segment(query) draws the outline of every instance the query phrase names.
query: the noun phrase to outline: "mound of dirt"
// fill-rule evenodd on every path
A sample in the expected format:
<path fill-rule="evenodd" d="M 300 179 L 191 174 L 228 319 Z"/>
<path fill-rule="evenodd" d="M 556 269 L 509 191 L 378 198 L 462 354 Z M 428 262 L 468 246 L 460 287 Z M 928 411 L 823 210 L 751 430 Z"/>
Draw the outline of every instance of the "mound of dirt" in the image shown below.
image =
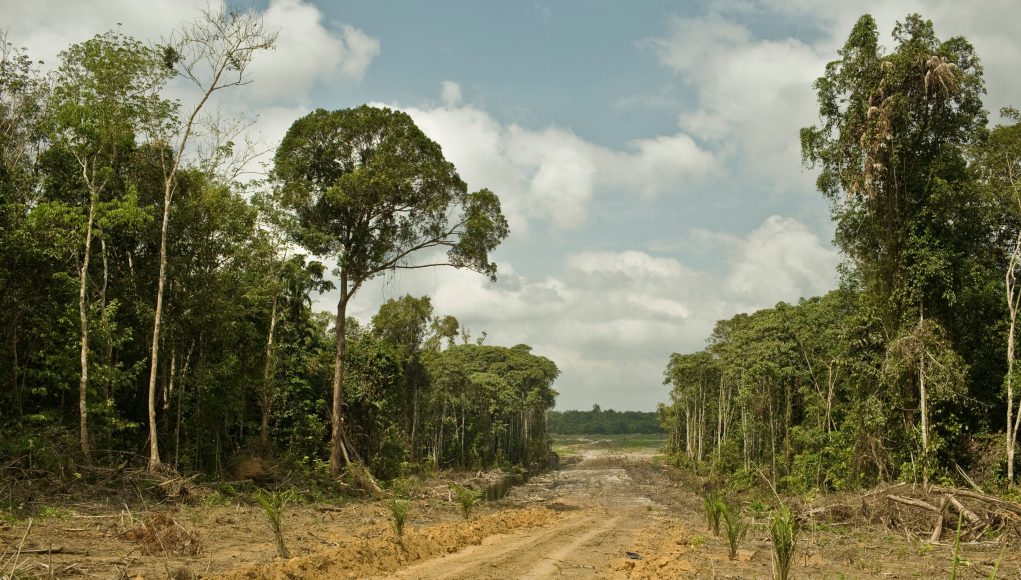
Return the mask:
<path fill-rule="evenodd" d="M 637 559 L 627 556 L 622 557 L 613 565 L 614 570 L 630 580 L 655 580 L 665 578 L 675 578 L 688 577 L 695 569 L 691 561 L 690 534 L 681 522 L 674 520 L 661 520 L 645 530 L 639 535 L 630 551 Z"/>
<path fill-rule="evenodd" d="M 480 544 L 484 538 L 495 534 L 506 533 L 516 529 L 548 525 L 563 517 L 555 511 L 544 508 L 506 510 L 465 523 L 441 524 L 421 529 L 407 528 L 402 540 L 391 537 L 348 538 L 337 547 L 305 556 L 258 565 L 249 565 L 232 570 L 219 577 L 226 580 L 250 580 L 288 578 L 324 579 L 331 578 L 361 578 L 388 574 L 417 561 L 456 551 L 465 546 Z"/>

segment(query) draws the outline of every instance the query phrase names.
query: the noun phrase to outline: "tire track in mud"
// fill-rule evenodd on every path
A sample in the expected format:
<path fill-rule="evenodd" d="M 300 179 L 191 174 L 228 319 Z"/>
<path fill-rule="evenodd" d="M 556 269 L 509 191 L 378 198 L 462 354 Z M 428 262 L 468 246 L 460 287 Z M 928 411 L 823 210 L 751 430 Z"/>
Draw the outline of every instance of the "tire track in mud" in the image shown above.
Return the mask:
<path fill-rule="evenodd" d="M 528 483 L 514 489 L 507 499 L 511 504 L 522 502 L 547 506 L 564 511 L 566 517 L 548 526 L 488 537 L 479 545 L 467 547 L 455 553 L 417 563 L 390 576 L 394 578 L 463 579 L 468 578 L 604 578 L 625 576 L 614 568 L 640 530 L 651 524 L 647 507 L 654 503 L 643 495 L 620 464 L 603 459 L 587 458 L 579 464 L 534 478 Z"/>
<path fill-rule="evenodd" d="M 538 528 L 506 535 L 491 536 L 477 546 L 471 546 L 456 553 L 425 561 L 395 573 L 392 578 L 424 578 L 449 580 L 471 578 L 502 578 L 605 577 L 611 574 L 609 566 L 631 536 L 640 513 L 613 516 L 605 511 L 589 508 L 546 529 Z"/>

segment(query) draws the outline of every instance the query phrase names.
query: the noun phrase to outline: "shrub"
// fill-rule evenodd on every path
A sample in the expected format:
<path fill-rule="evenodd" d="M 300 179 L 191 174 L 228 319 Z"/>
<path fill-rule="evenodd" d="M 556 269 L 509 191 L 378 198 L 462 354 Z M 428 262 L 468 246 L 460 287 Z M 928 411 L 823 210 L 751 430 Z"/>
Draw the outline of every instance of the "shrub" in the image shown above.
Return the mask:
<path fill-rule="evenodd" d="M 707 523 L 709 531 L 712 531 L 717 538 L 720 534 L 720 520 L 723 508 L 725 507 L 718 493 L 716 492 L 710 492 L 703 497 L 704 513 Z"/>

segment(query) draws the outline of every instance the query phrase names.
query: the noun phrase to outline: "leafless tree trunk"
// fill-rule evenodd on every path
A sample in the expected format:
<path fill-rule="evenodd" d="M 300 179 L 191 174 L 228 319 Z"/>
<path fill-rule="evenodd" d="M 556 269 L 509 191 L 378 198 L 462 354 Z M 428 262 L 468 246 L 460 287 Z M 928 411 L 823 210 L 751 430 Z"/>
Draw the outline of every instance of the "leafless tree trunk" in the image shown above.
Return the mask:
<path fill-rule="evenodd" d="M 919 386 L 921 425 L 923 480 L 923 484 L 928 486 L 929 439 L 928 391 L 927 393 L 925 367 L 926 349 L 924 344 L 920 347 L 919 362 Z M 924 309 L 920 306 L 919 328 L 922 328 L 924 321 Z"/>
<path fill-rule="evenodd" d="M 92 191 L 90 195 L 90 200 L 83 256 L 79 279 L 80 348 L 80 361 L 81 367 L 79 389 L 80 445 L 86 461 L 91 461 L 91 450 L 89 441 L 88 426 L 87 392 L 88 384 L 89 335 L 87 295 L 88 273 L 93 235 L 93 228 L 98 197 L 98 192 Z"/>
<path fill-rule="evenodd" d="M 336 350 L 332 389 L 333 395 L 331 414 L 331 454 L 330 463 L 331 473 L 335 476 L 340 475 L 342 467 L 351 463 L 350 457 L 346 448 L 343 423 L 343 386 L 345 366 L 346 346 L 346 308 L 350 297 L 348 276 L 346 272 L 342 270 L 340 278 L 341 285 L 335 326 L 336 330 Z"/>
<path fill-rule="evenodd" d="M 1021 291 L 1018 287 L 1016 278 L 1021 260 L 1021 233 L 1019 233 L 1011 254 L 1006 275 L 1006 298 L 1010 320 L 1007 341 L 1007 356 L 1008 370 L 1006 379 L 1007 399 L 1006 432 L 1006 448 L 1008 485 L 1014 485 L 1014 468 L 1018 429 L 1021 424 L 1021 409 L 1015 409 L 1015 388 L 1013 380 L 1014 376 L 1016 330 L 1018 312 L 1021 305 Z"/>
<path fill-rule="evenodd" d="M 261 408 L 260 443 L 264 454 L 268 453 L 270 448 L 269 443 L 269 423 L 273 391 L 272 385 L 273 375 L 273 347 L 274 335 L 277 318 L 277 298 L 275 295 L 272 302 L 270 323 L 269 327 L 263 376 L 263 387 L 261 399 Z"/>

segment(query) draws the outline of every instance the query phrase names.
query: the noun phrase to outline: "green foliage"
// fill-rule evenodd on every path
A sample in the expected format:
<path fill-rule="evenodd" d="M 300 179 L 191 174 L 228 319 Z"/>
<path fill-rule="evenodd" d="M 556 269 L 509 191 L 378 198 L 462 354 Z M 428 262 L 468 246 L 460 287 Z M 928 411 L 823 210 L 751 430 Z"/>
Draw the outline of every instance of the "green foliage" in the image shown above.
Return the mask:
<path fill-rule="evenodd" d="M 488 190 L 470 192 L 440 150 L 403 112 L 364 107 L 331 113 L 319 111 L 296 122 L 278 152 L 271 187 L 256 195 L 217 166 L 235 153 L 235 144 L 193 140 L 178 167 L 179 106 L 164 87 L 189 60 L 187 45 L 150 47 L 118 32 L 106 32 L 65 49 L 53 74 L 43 75 L 34 59 L 0 38 L 0 332 L 0 460 L 11 467 L 69 477 L 82 456 L 73 426 L 86 416 L 93 463 L 120 466 L 140 448 L 148 418 L 147 392 L 154 313 L 152 291 L 159 281 L 165 181 L 173 166 L 166 256 L 166 299 L 162 309 L 155 400 L 158 443 L 164 462 L 179 470 L 222 474 L 236 452 L 246 453 L 255 446 L 322 490 L 339 490 L 329 478 L 334 369 L 341 350 L 347 378 L 342 394 L 348 449 L 384 480 L 406 473 L 405 466 L 544 462 L 549 446 L 543 415 L 552 406 L 555 365 L 524 346 L 445 354 L 462 330 L 453 316 L 434 316 L 429 298 L 408 296 L 386 303 L 368 326 L 337 335 L 337 320 L 312 308 L 316 295 L 334 289 L 327 266 L 292 250 L 296 241 L 337 258 L 348 299 L 368 279 L 408 263 L 414 251 L 448 249 L 444 262 L 494 276 L 496 268 L 489 254 L 509 233 L 497 196 Z M 273 43 L 250 13 L 230 12 L 218 24 L 251 24 L 257 39 L 230 49 L 226 69 L 238 73 L 255 51 Z M 328 146 L 312 151 L 300 144 L 328 136 Z M 230 34 L 208 39 L 216 45 Z"/>
<path fill-rule="evenodd" d="M 744 539 L 750 524 L 741 516 L 741 509 L 740 504 L 721 501 L 719 509 L 722 519 L 729 552 L 730 559 L 736 559 L 739 542 Z"/>
<path fill-rule="evenodd" d="M 659 422 L 658 414 L 654 412 L 627 411 L 619 412 L 612 409 L 601 410 L 597 406 L 591 411 L 570 410 L 566 411 L 551 411 L 548 417 L 550 433 L 569 435 L 594 434 L 602 435 L 625 434 L 647 434 L 664 433 L 665 429 Z"/>
<path fill-rule="evenodd" d="M 469 521 L 471 512 L 474 507 L 481 500 L 481 492 L 469 489 L 456 483 L 452 483 L 450 487 L 453 492 L 458 503 L 465 521 Z"/>
<path fill-rule="evenodd" d="M 286 559 L 291 558 L 284 542 L 282 527 L 282 516 L 286 505 L 296 497 L 294 491 L 290 489 L 282 491 L 269 492 L 258 488 L 253 495 L 257 502 L 263 510 L 267 518 L 267 522 L 274 536 L 277 552 L 280 557 Z"/>
<path fill-rule="evenodd" d="M 720 534 L 720 527 L 721 517 L 726 507 L 721 495 L 719 492 L 710 492 L 703 497 L 704 515 L 708 524 L 708 528 L 717 538 Z"/>
<path fill-rule="evenodd" d="M 773 544 L 773 553 L 776 570 L 776 580 L 788 580 L 796 549 L 799 529 L 797 519 L 787 505 L 782 505 L 774 514 L 770 523 L 770 534 Z"/>
<path fill-rule="evenodd" d="M 394 497 L 389 500 L 388 505 L 391 516 L 391 525 L 397 538 L 402 538 L 408 514 L 410 513 L 411 502 L 407 500 Z"/>
<path fill-rule="evenodd" d="M 866 15 L 856 24 L 842 49 L 816 82 L 821 122 L 801 132 L 804 162 L 819 170 L 818 188 L 832 201 L 837 243 L 846 258 L 841 288 L 828 294 L 719 321 L 703 352 L 671 355 L 663 379 L 671 388 L 671 402 L 660 409 L 660 418 L 671 434 L 672 449 L 693 464 L 732 474 L 762 473 L 771 484 L 795 492 L 828 491 L 861 487 L 896 478 L 908 480 L 954 477 L 954 462 L 967 468 L 978 459 L 967 452 L 974 437 L 1004 429 L 1004 341 L 988 338 L 1005 336 L 1003 253 L 1013 246 L 1021 229 L 1016 173 L 1019 146 L 1017 118 L 1007 116 L 1014 124 L 987 131 L 980 98 L 983 91 L 981 70 L 973 48 L 964 38 L 938 39 L 931 23 L 913 14 L 895 27 L 893 48 L 882 49 L 874 20 Z"/>

